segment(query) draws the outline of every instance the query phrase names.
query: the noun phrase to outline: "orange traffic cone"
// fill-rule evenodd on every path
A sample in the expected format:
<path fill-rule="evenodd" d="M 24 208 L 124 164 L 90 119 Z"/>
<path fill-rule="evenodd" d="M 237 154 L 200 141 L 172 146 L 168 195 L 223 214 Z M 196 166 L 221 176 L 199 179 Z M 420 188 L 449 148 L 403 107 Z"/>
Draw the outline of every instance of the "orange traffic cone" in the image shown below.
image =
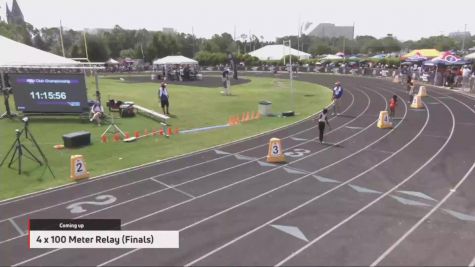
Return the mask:
<path fill-rule="evenodd" d="M 234 125 L 232 117 L 229 117 L 228 120 L 228 125 L 230 126 Z"/>
<path fill-rule="evenodd" d="M 175 135 L 179 134 L 179 128 L 175 128 Z"/>
<path fill-rule="evenodd" d="M 250 113 L 248 112 L 247 111 L 245 120 L 246 122 L 250 120 Z"/>
<path fill-rule="evenodd" d="M 156 136 L 157 135 L 157 131 L 156 128 L 153 128 L 152 133 L 153 136 Z"/>
<path fill-rule="evenodd" d="M 164 131 L 162 127 L 159 132 L 159 133 L 162 137 L 164 135 Z"/>
<path fill-rule="evenodd" d="M 147 137 L 149 133 L 148 130 L 149 129 L 144 129 L 144 136 Z"/>
<path fill-rule="evenodd" d="M 255 119 L 259 119 L 260 118 L 260 114 L 261 113 L 257 112 L 256 113 Z"/>
<path fill-rule="evenodd" d="M 139 138 L 140 136 L 140 132 L 139 131 L 135 131 L 134 136 L 136 137 L 134 138 Z"/>
<path fill-rule="evenodd" d="M 113 137 L 114 141 L 115 142 L 121 141 L 120 140 L 120 134 L 119 133 L 115 133 Z"/>
<path fill-rule="evenodd" d="M 102 135 L 101 138 L 102 143 L 107 143 L 108 139 L 107 135 Z"/>
<path fill-rule="evenodd" d="M 167 135 L 170 136 L 172 135 L 172 130 L 173 129 L 169 128 L 167 130 Z"/>
<path fill-rule="evenodd" d="M 129 132 L 125 132 L 125 139 L 131 138 L 130 137 L 130 136 Z"/>

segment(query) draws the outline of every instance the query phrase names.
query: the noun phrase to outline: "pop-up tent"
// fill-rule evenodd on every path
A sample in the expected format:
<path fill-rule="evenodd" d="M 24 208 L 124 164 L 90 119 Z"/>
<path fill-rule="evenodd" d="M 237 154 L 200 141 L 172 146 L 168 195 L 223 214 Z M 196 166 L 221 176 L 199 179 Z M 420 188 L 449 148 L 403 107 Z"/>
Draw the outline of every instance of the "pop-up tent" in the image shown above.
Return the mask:
<path fill-rule="evenodd" d="M 250 55 L 259 58 L 259 60 L 280 60 L 285 56 L 283 55 L 287 56 L 290 55 L 299 57 L 301 59 L 306 59 L 310 58 L 311 55 L 302 51 L 297 50 L 280 44 L 281 45 L 268 45 L 253 51 L 248 54 Z"/>
<path fill-rule="evenodd" d="M 119 62 L 111 58 L 109 60 L 105 62 L 105 64 L 110 65 L 115 65 L 119 64 Z"/>
<path fill-rule="evenodd" d="M 0 67 L 5 68 L 13 68 L 50 67 L 70 67 L 82 65 L 80 62 L 50 53 L 15 41 L 0 35 Z"/>
<path fill-rule="evenodd" d="M 198 61 L 179 55 L 175 56 L 169 56 L 162 58 L 158 59 L 154 61 L 153 62 L 154 65 L 165 65 L 184 64 L 189 64 L 191 65 L 196 64 L 194 65 L 198 64 Z"/>
<path fill-rule="evenodd" d="M 465 56 L 464 55 L 464 59 L 469 60 L 475 60 L 475 52 L 470 54 L 469 54 Z"/>
<path fill-rule="evenodd" d="M 324 57 L 320 59 L 323 60 L 337 60 L 344 59 L 343 57 L 336 55 L 327 55 Z"/>
<path fill-rule="evenodd" d="M 435 49 L 419 49 L 417 50 L 413 50 L 407 54 L 401 56 L 401 60 L 402 58 L 403 60 L 410 57 L 418 55 L 423 57 L 432 58 L 438 57 L 441 53 L 441 52 Z"/>

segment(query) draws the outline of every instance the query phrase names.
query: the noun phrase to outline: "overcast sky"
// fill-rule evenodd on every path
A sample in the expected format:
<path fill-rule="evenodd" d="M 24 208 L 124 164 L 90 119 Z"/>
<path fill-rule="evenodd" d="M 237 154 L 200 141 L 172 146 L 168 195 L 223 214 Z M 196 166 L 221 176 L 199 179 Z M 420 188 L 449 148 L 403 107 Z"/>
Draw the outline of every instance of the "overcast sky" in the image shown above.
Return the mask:
<path fill-rule="evenodd" d="M 236 27 L 236 36 L 250 32 L 267 40 L 275 40 L 276 37 L 293 34 L 297 34 L 298 24 L 308 21 L 316 23 L 327 22 L 342 26 L 355 24 L 355 35 L 370 35 L 382 37 L 389 33 L 401 40 L 414 40 L 433 35 L 447 34 L 454 31 L 463 31 L 465 23 L 469 32 L 475 33 L 475 0 L 461 0 L 441 2 L 424 0 L 379 1 L 375 0 L 294 0 L 290 1 L 270 0 L 240 0 L 236 1 L 200 0 L 127 0 L 17 0 L 27 21 L 37 27 L 57 27 L 61 19 L 64 27 L 79 30 L 86 28 L 111 28 L 116 24 L 128 29 L 145 28 L 151 30 L 160 30 L 164 27 L 171 27 L 180 32 L 191 33 L 192 29 L 197 37 L 209 37 L 215 33 L 227 32 L 233 35 Z M 5 7 L 3 2 L 0 15 L 4 18 Z M 6 0 L 10 6 L 13 0 Z"/>

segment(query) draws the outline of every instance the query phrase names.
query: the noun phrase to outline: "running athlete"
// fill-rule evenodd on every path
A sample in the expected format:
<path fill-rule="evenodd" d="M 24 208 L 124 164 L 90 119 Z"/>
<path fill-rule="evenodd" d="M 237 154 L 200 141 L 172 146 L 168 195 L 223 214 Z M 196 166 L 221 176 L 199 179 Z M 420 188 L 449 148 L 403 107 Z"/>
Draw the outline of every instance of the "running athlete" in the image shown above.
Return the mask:
<path fill-rule="evenodd" d="M 395 109 L 397 105 L 397 96 L 395 95 L 393 95 L 390 101 L 389 107 L 390 111 L 389 116 L 391 119 L 392 121 L 395 115 Z"/>
<path fill-rule="evenodd" d="M 338 115 L 340 114 L 336 112 L 339 110 L 339 101 L 343 94 L 343 89 L 340 83 L 340 82 L 336 81 L 335 86 L 333 89 L 332 99 L 333 103 L 333 115 L 339 116 Z"/>

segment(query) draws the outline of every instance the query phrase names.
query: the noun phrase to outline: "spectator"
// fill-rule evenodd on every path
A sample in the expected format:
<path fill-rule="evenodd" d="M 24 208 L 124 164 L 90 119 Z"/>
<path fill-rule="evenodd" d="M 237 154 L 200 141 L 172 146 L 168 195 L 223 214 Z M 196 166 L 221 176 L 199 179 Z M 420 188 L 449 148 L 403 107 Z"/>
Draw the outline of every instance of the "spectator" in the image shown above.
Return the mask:
<path fill-rule="evenodd" d="M 100 102 L 99 101 L 95 101 L 91 108 L 90 115 L 90 121 L 96 121 L 97 125 L 100 126 L 101 126 L 101 118 L 103 117 L 104 111 L 104 110 Z"/>

